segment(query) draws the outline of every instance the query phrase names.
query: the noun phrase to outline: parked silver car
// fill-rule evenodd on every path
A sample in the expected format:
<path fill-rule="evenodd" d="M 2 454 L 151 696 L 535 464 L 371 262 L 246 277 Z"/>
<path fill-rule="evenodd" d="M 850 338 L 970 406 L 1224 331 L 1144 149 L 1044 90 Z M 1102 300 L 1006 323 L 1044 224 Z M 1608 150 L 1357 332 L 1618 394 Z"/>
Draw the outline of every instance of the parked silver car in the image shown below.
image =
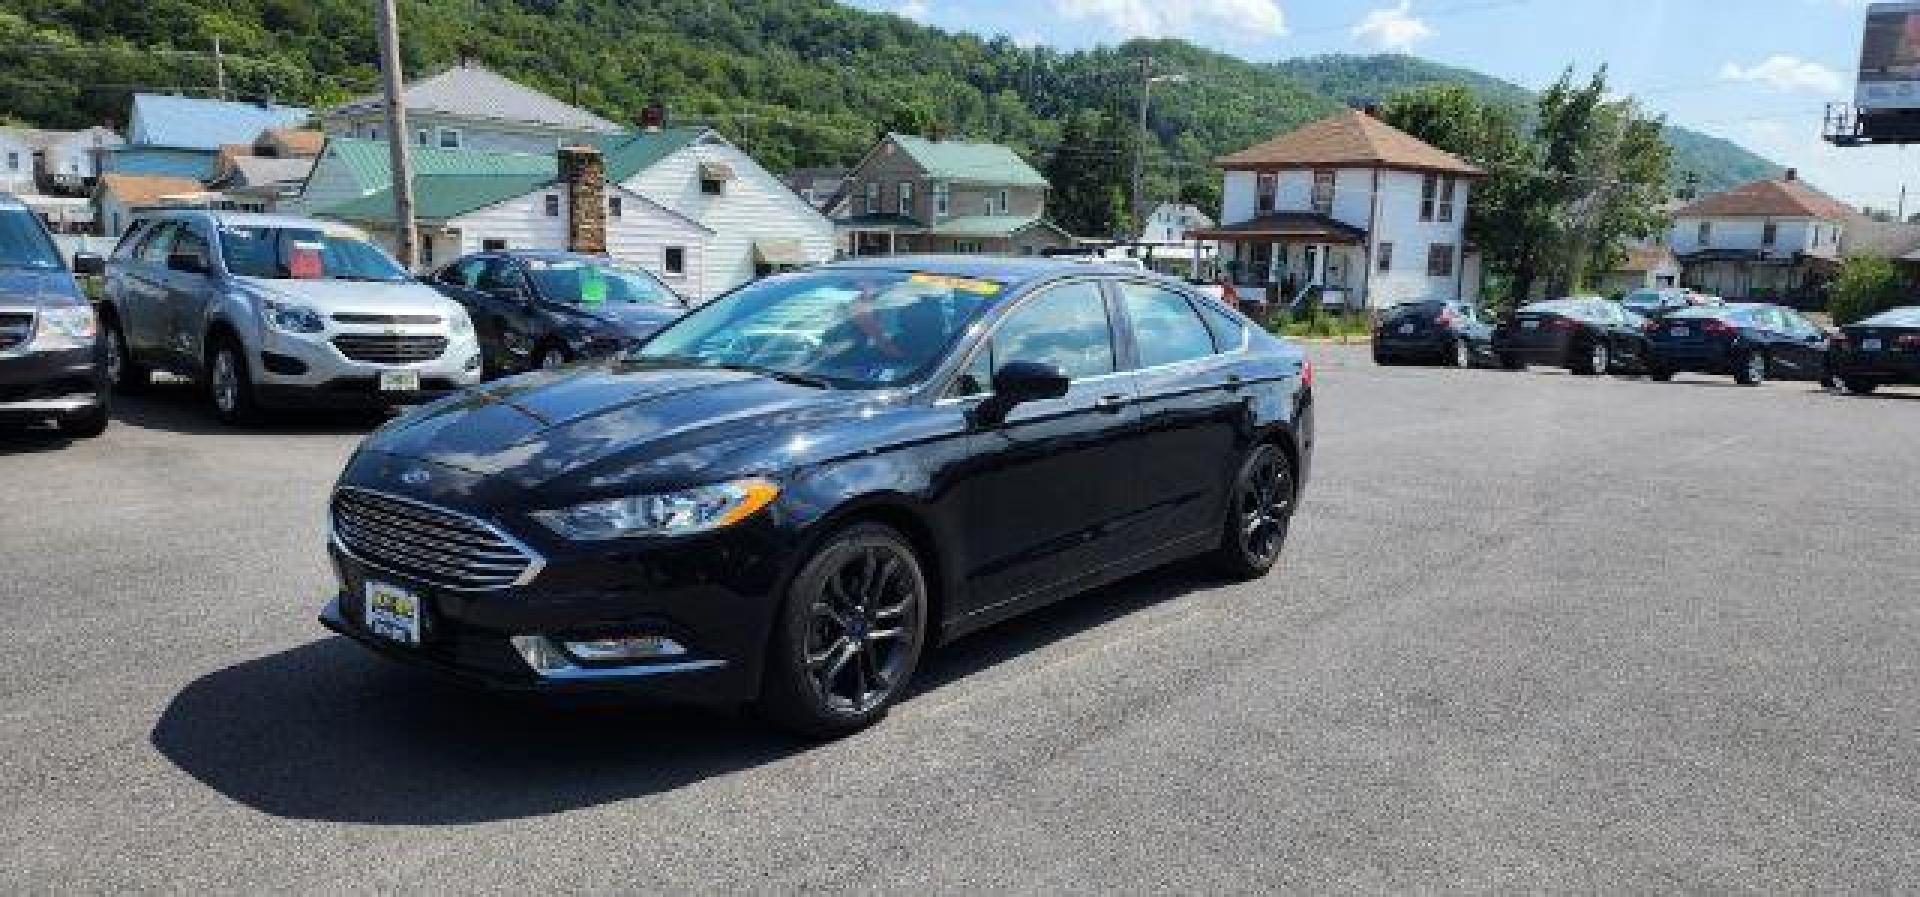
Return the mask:
<path fill-rule="evenodd" d="M 243 422 L 262 406 L 378 407 L 417 403 L 480 381 L 482 359 L 472 323 L 464 308 L 417 281 L 359 231 L 339 224 L 297 217 L 196 210 L 166 210 L 138 216 L 106 264 L 108 372 L 119 391 L 143 389 L 155 368 L 190 376 L 204 385 L 217 416 L 230 423 Z"/>

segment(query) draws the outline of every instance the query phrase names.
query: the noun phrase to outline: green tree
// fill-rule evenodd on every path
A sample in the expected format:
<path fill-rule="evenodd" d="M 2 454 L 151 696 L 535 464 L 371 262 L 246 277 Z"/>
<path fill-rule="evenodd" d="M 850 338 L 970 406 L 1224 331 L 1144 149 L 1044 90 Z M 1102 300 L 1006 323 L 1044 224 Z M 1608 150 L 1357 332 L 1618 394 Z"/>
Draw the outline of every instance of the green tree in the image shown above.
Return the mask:
<path fill-rule="evenodd" d="M 1905 300 L 1905 289 L 1899 270 L 1890 260 L 1880 258 L 1857 256 L 1846 258 L 1832 284 L 1828 308 L 1835 324 L 1844 326 L 1902 304 Z"/>

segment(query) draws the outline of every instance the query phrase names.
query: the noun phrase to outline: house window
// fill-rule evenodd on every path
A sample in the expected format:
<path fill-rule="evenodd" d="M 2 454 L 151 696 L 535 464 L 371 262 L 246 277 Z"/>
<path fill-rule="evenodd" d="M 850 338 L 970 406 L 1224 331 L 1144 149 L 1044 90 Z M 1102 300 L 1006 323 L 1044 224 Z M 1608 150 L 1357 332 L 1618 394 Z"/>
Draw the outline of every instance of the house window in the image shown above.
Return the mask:
<path fill-rule="evenodd" d="M 1428 173 L 1423 180 L 1419 218 L 1423 222 L 1433 221 L 1435 217 L 1439 184 L 1439 176 Z"/>
<path fill-rule="evenodd" d="M 1772 246 L 1776 244 L 1778 233 L 1778 225 L 1772 222 L 1768 222 L 1763 225 L 1762 243 L 1766 246 Z M 1818 242 L 1820 233 L 1818 224 L 1816 225 L 1815 234 L 1816 234 L 1815 241 Z"/>
<path fill-rule="evenodd" d="M 865 212 L 870 215 L 879 213 L 880 197 L 881 186 L 879 182 L 871 181 L 865 185 Z"/>
<path fill-rule="evenodd" d="M 1443 244 L 1438 243 L 1430 245 L 1427 267 L 1428 277 L 1451 277 L 1454 270 L 1454 251 L 1455 247 L 1451 244 Z"/>
<path fill-rule="evenodd" d="M 1331 214 L 1333 206 L 1336 184 L 1336 172 L 1329 170 L 1316 170 L 1313 174 L 1312 209 L 1319 214 Z"/>
<path fill-rule="evenodd" d="M 9 171 L 18 171 L 20 167 L 20 158 L 18 152 L 9 152 L 7 155 L 7 163 Z"/>
<path fill-rule="evenodd" d="M 1390 273 L 1392 266 L 1394 244 L 1390 242 L 1385 242 L 1378 245 L 1378 257 L 1377 266 L 1380 273 Z"/>
<path fill-rule="evenodd" d="M 438 144 L 441 149 L 460 149 L 462 145 L 462 134 L 458 129 L 442 128 L 438 132 Z"/>
<path fill-rule="evenodd" d="M 686 271 L 686 253 L 684 247 L 676 246 L 669 246 L 664 248 L 664 266 L 667 273 L 671 275 L 684 275 Z"/>
<path fill-rule="evenodd" d="M 1454 176 L 1449 175 L 1440 178 L 1439 201 L 1437 216 L 1437 220 L 1443 222 L 1450 222 L 1454 220 L 1456 180 Z"/>
<path fill-rule="evenodd" d="M 947 183 L 942 182 L 934 185 L 935 214 L 939 216 L 949 215 L 951 199 L 950 188 Z"/>
<path fill-rule="evenodd" d="M 1701 221 L 1697 228 L 1697 243 L 1702 247 L 1711 245 L 1712 231 L 1712 226 L 1710 221 Z"/>
<path fill-rule="evenodd" d="M 431 137 L 429 129 L 423 129 L 416 130 L 416 141 L 417 145 L 424 147 L 431 145 Z"/>
<path fill-rule="evenodd" d="M 421 254 L 421 264 L 428 267 L 435 265 L 434 246 L 434 241 L 431 234 L 422 233 L 418 235 Z"/>
<path fill-rule="evenodd" d="M 899 215 L 906 217 L 912 217 L 914 213 L 913 206 L 913 186 L 911 182 L 899 182 L 897 189 L 897 211 Z"/>
<path fill-rule="evenodd" d="M 545 213 L 547 217 L 559 217 L 560 213 L 560 197 L 556 194 L 547 194 L 544 198 Z"/>
<path fill-rule="evenodd" d="M 1005 215 L 1009 214 L 1010 204 L 1010 191 L 1006 189 L 1000 189 L 997 195 L 997 214 L 1001 215 Z"/>
<path fill-rule="evenodd" d="M 1256 177 L 1256 210 L 1260 213 L 1274 212 L 1276 205 L 1278 175 L 1273 173 L 1258 173 Z"/>
<path fill-rule="evenodd" d="M 482 240 L 482 250 L 486 252 L 496 252 L 505 251 L 508 247 L 507 240 L 498 238 L 487 238 Z"/>
<path fill-rule="evenodd" d="M 623 202 L 622 197 L 616 196 L 612 196 L 608 198 L 608 213 L 610 218 L 618 218 L 622 217 L 623 211 Z"/>

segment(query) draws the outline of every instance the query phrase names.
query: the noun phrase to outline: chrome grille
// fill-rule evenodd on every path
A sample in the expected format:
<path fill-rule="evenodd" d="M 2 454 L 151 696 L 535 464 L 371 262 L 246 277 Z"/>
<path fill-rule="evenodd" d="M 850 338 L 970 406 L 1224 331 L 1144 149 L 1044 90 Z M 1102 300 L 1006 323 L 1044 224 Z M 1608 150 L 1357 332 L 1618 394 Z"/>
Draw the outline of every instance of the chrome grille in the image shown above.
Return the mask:
<path fill-rule="evenodd" d="M 32 339 L 35 321 L 34 313 L 25 311 L 0 311 L 0 351 L 8 351 L 20 348 Z"/>
<path fill-rule="evenodd" d="M 435 315 L 382 314 L 351 313 L 342 312 L 331 315 L 334 321 L 345 324 L 372 325 L 432 325 L 441 323 L 441 318 Z"/>
<path fill-rule="evenodd" d="M 443 336 L 364 334 L 342 334 L 334 338 L 333 343 L 344 356 L 354 361 L 385 364 L 400 364 L 436 360 L 445 350 L 449 341 Z"/>
<path fill-rule="evenodd" d="M 350 554 L 364 562 L 432 586 L 463 592 L 496 590 L 530 581 L 544 563 L 534 552 L 491 525 L 471 517 L 423 503 L 359 489 L 347 488 L 335 492 L 332 504 L 333 535 Z"/>

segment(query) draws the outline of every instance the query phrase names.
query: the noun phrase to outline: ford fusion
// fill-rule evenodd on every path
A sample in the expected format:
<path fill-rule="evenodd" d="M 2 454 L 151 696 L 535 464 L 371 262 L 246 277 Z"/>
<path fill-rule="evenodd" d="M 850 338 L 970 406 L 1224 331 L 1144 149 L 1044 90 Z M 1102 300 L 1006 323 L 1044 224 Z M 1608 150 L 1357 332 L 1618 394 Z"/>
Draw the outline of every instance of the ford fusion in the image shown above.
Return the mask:
<path fill-rule="evenodd" d="M 752 707 L 771 722 L 824 737 L 872 723 L 899 697 L 927 650 L 960 635 L 1149 568 L 1200 555 L 1235 577 L 1262 577 L 1278 560 L 1312 458 L 1312 370 L 1300 350 L 1177 282 L 1141 272 L 1045 260 L 894 259 L 844 263 L 758 281 L 687 314 L 627 355 L 482 385 L 406 414 L 369 437 L 343 471 L 331 500 L 331 551 L 340 585 L 321 622 L 382 654 L 483 686 L 531 692 L 618 689 L 662 700 Z"/>

